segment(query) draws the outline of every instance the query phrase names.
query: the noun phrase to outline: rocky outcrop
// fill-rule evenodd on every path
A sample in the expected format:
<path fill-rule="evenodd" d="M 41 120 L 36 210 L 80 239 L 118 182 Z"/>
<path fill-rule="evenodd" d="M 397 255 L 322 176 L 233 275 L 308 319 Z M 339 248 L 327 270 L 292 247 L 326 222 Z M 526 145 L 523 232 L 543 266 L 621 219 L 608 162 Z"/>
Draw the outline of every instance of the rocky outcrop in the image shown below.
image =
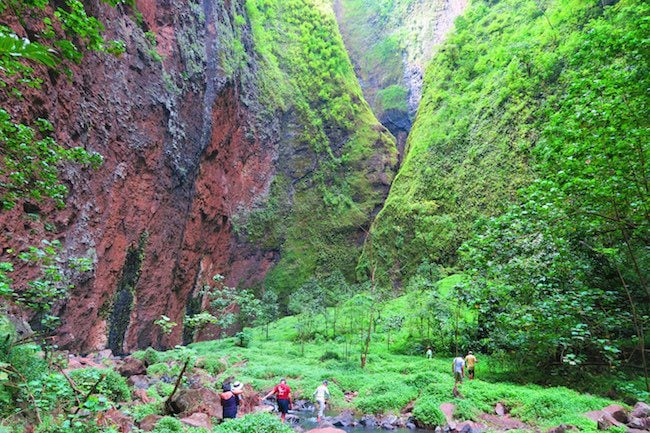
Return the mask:
<path fill-rule="evenodd" d="M 93 270 L 72 275 L 75 286 L 57 311 L 62 320 L 57 342 L 60 347 L 85 352 L 108 347 L 117 355 L 145 346 L 168 347 L 182 342 L 184 316 L 206 306 L 198 290 L 216 274 L 223 274 L 229 286 L 263 285 L 268 271 L 285 255 L 284 233 L 274 243 L 250 235 L 246 227 L 252 213 L 268 209 L 271 184 L 277 194 L 287 198 L 275 226 L 290 226 L 296 220 L 285 220 L 303 200 L 321 198 L 323 185 L 314 183 L 312 175 L 324 180 L 336 174 L 314 170 L 325 163 L 323 154 L 342 156 L 354 135 L 326 122 L 325 148 L 319 151 L 301 151 L 296 139 L 306 119 L 295 119 L 297 108 L 267 97 L 262 85 L 268 85 L 268 67 L 255 48 L 261 43 L 252 36 L 243 1 L 205 0 L 198 2 L 136 0 L 137 10 L 121 5 L 114 9 L 100 1 L 89 2 L 88 11 L 105 23 L 107 39 L 124 40 L 127 51 L 120 56 L 87 53 L 79 65 L 71 65 L 71 79 L 43 71 L 43 87 L 11 108 L 18 118 L 46 117 L 54 123 L 56 141 L 101 153 L 105 161 L 96 172 L 68 166 L 63 176 L 71 191 L 64 211 L 45 204 L 27 208 L 21 206 L 0 215 L 2 259 L 17 262 L 17 254 L 44 236 L 61 239 L 64 257 L 90 257 Z M 365 156 L 343 175 L 363 178 L 363 193 L 354 196 L 363 212 L 348 224 L 352 239 L 326 240 L 338 248 L 358 251 L 358 234 L 387 193 L 394 164 L 394 147 L 386 131 L 373 120 L 355 120 L 355 125 L 373 132 L 363 139 Z M 168 336 L 152 323 L 164 314 L 178 324 Z M 13 276 L 18 283 L 29 280 L 35 272 L 20 266 Z M 6 18 L 20 36 L 30 33 L 29 24 Z M 301 225 L 324 219 L 314 213 L 300 218 Z M 366 108 L 358 98 L 350 103 Z M 290 71 L 284 71 L 286 81 L 291 81 Z M 297 285 L 301 279 L 288 278 Z"/>

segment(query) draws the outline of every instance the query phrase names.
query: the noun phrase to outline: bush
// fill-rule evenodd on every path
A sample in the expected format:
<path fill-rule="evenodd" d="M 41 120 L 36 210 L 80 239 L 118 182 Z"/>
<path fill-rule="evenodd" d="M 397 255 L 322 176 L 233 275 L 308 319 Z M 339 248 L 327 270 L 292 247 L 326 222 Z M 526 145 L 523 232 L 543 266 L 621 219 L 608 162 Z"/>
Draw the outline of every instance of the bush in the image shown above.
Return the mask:
<path fill-rule="evenodd" d="M 413 415 L 419 425 L 429 428 L 433 428 L 444 425 L 446 423 L 446 419 L 439 407 L 440 403 L 439 400 L 427 396 L 421 398 L 416 401 L 413 412 Z"/>
<path fill-rule="evenodd" d="M 177 419 L 172 417 L 167 416 L 160 419 L 156 424 L 151 433 L 183 433 L 183 426 L 181 422 Z"/>
<path fill-rule="evenodd" d="M 201 359 L 197 360 L 197 367 L 202 368 L 212 375 L 217 375 L 221 373 L 226 370 L 227 364 L 218 357 L 216 356 L 208 355 Z"/>
<path fill-rule="evenodd" d="M 162 414 L 162 404 L 159 402 L 152 402 L 148 403 L 136 405 L 129 408 L 128 412 L 133 416 L 134 420 L 138 423 L 147 416 L 153 414 Z"/>
<path fill-rule="evenodd" d="M 110 369 L 85 368 L 71 371 L 69 375 L 82 391 L 87 392 L 95 385 L 102 375 L 106 375 L 97 387 L 96 392 L 105 396 L 115 402 L 131 400 L 131 392 L 125 378 L 115 371 Z"/>
<path fill-rule="evenodd" d="M 250 414 L 240 418 L 229 420 L 218 426 L 212 431 L 215 433 L 294 433 L 293 429 L 286 425 L 281 423 L 278 417 L 267 413 L 257 413 L 255 414 Z"/>
<path fill-rule="evenodd" d="M 142 361 L 147 366 L 149 366 L 158 363 L 160 360 L 160 354 L 156 350 L 149 346 L 146 350 L 133 353 L 133 357 Z"/>
<path fill-rule="evenodd" d="M 331 351 L 327 350 L 329 351 L 324 352 L 322 356 L 318 359 L 322 362 L 329 360 L 334 360 L 338 361 L 342 359 L 341 358 L 339 354 L 335 352 Z"/>

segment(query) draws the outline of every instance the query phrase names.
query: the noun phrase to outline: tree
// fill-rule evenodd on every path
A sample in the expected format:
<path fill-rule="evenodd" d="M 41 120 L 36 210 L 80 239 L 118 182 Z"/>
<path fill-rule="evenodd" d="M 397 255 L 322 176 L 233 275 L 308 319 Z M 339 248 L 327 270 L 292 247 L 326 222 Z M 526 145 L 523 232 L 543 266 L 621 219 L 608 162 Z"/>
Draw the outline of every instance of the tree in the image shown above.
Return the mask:
<path fill-rule="evenodd" d="M 279 318 L 279 310 L 278 295 L 274 291 L 266 290 L 262 298 L 260 310 L 256 320 L 256 324 L 265 326 L 265 336 L 268 341 L 269 338 L 269 324 Z"/>

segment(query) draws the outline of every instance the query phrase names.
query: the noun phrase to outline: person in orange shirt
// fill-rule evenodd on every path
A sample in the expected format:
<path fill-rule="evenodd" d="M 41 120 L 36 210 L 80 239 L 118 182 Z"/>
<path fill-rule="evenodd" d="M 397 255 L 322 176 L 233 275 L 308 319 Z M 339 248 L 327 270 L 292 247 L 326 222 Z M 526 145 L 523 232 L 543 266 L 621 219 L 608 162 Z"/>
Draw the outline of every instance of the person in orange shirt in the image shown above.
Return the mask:
<path fill-rule="evenodd" d="M 477 359 L 473 354 L 470 350 L 465 358 L 465 362 L 467 367 L 467 372 L 470 380 L 474 380 L 475 368 L 475 364 L 479 362 L 478 361 Z"/>

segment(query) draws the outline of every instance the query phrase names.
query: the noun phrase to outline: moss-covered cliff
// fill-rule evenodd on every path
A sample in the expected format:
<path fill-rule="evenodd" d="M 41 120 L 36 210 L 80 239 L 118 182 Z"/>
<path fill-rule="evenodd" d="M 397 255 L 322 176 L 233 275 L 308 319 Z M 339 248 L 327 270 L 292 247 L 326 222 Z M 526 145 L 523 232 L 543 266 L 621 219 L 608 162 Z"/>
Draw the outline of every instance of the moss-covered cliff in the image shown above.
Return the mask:
<path fill-rule="evenodd" d="M 588 65 L 589 59 L 581 53 L 581 47 L 589 42 L 590 34 L 585 29 L 595 21 L 609 19 L 604 14 L 606 8 L 617 8 L 624 2 L 614 5 L 593 1 L 561 1 L 504 0 L 500 1 L 475 1 L 464 15 L 456 20 L 456 28 L 426 70 L 423 98 L 407 144 L 407 153 L 384 207 L 376 219 L 373 230 L 373 240 L 383 277 L 397 283 L 414 274 L 422 261 L 448 265 L 455 264 L 457 247 L 471 236 L 474 224 L 480 217 L 499 215 L 510 202 L 518 200 L 517 191 L 535 178 L 533 149 L 544 139 L 550 139 L 550 119 L 571 82 L 563 77 L 580 76 L 579 72 Z M 632 60 L 612 57 L 611 64 L 625 64 L 633 68 Z M 615 84 L 603 82 L 603 92 Z M 612 52 L 625 53 L 615 46 Z M 569 148 L 570 141 L 562 143 Z M 621 34 L 628 34 L 622 27 Z"/>
<path fill-rule="evenodd" d="M 329 2 L 325 0 L 247 0 L 246 7 L 254 41 L 254 57 L 261 65 L 258 77 L 263 104 L 282 113 L 281 145 L 277 163 L 277 174 L 273 181 L 270 196 L 255 211 L 242 213 L 240 234 L 249 242 L 259 243 L 266 249 L 280 251 L 280 261 L 269 273 L 266 280 L 267 286 L 283 294 L 297 288 L 313 275 L 326 275 L 338 269 L 352 279 L 364 229 L 381 205 L 392 180 L 396 157 L 394 141 L 389 132 L 378 123 L 364 99 L 337 29 L 335 17 Z"/>
<path fill-rule="evenodd" d="M 398 140 L 398 145 L 403 146 L 420 102 L 423 73 L 438 46 L 453 27 L 453 20 L 463 12 L 467 5 L 467 0 L 435 1 L 413 0 L 334 0 L 334 5 L 340 29 L 354 65 L 367 100 L 382 123 L 389 128 Z"/>

